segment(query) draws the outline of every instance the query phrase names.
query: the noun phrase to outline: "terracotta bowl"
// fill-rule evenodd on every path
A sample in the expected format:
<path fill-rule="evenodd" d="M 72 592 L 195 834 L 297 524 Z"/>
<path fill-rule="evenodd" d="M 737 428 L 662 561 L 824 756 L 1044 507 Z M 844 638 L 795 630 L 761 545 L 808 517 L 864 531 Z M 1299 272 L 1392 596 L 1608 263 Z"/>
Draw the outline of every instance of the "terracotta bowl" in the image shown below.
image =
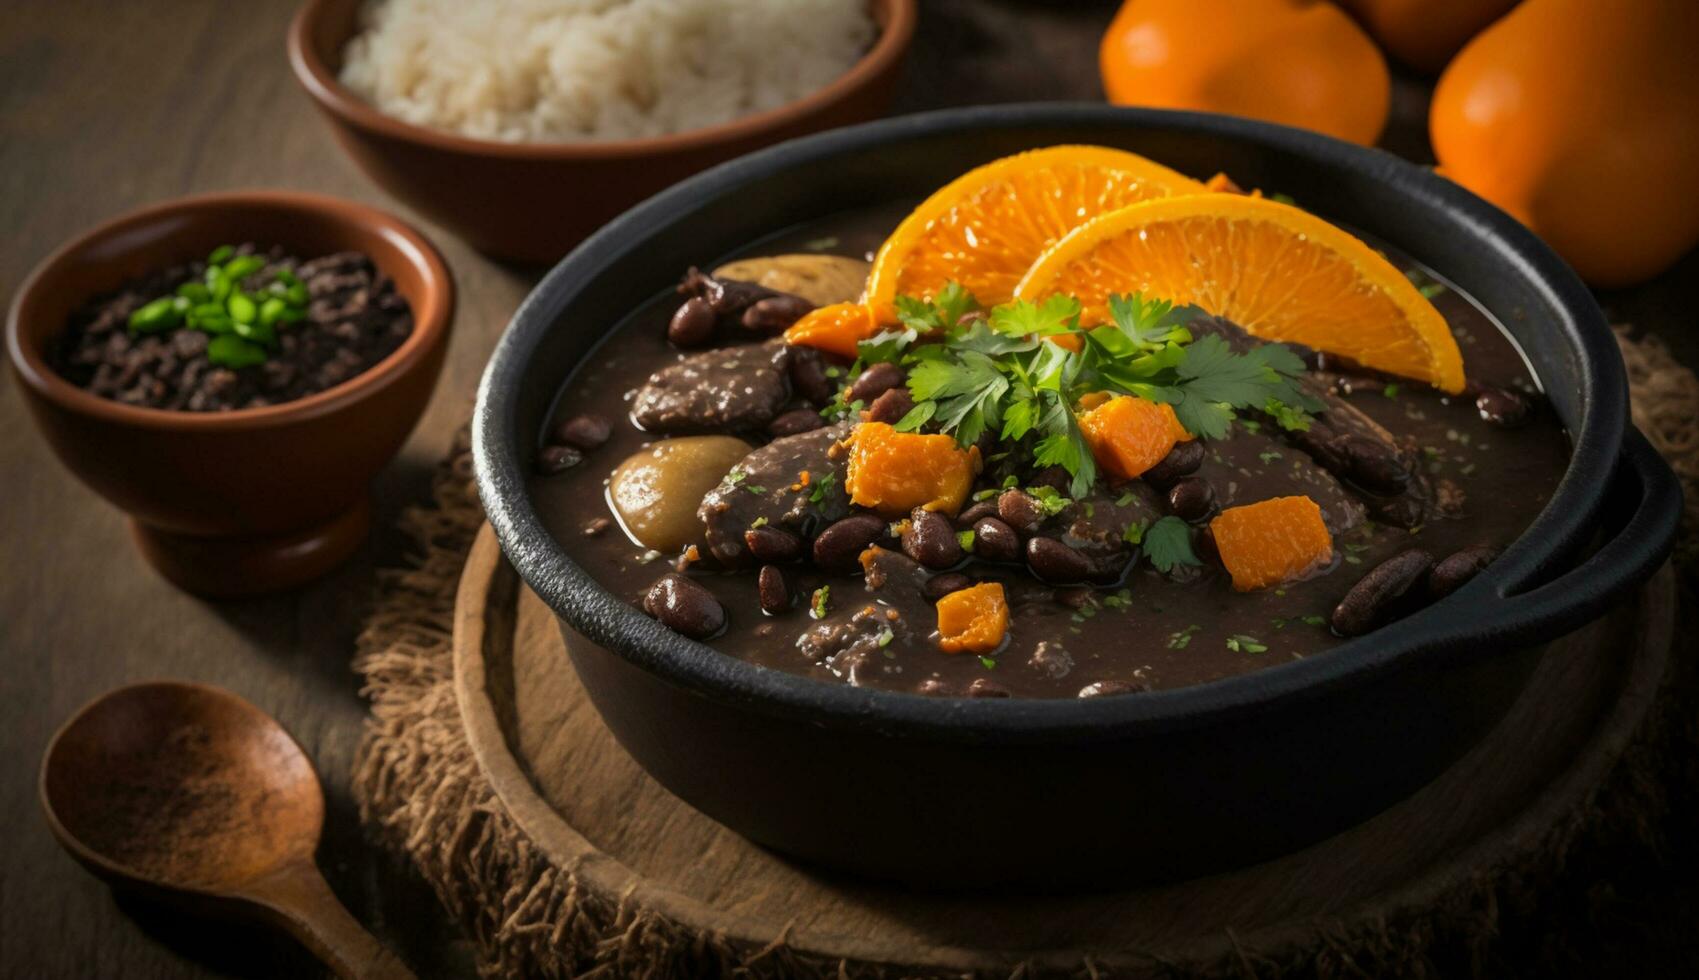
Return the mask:
<path fill-rule="evenodd" d="M 410 124 L 382 113 L 337 81 L 342 49 L 356 31 L 360 0 L 307 0 L 296 16 L 287 38 L 294 74 L 329 120 L 336 138 L 372 180 L 408 206 L 493 257 L 552 264 L 597 228 L 635 203 L 689 175 L 758 148 L 802 135 L 875 118 L 888 107 L 915 27 L 917 0 L 869 0 L 881 34 L 859 63 L 828 86 L 784 106 L 717 125 L 660 138 L 576 143 L 511 143 L 470 138 Z"/>
<path fill-rule="evenodd" d="M 254 594 L 289 588 L 321 575 L 350 554 L 363 539 L 370 523 L 368 482 L 402 445 L 423 411 L 443 362 L 454 305 L 454 283 L 439 253 L 420 233 L 394 217 L 362 205 L 316 195 L 286 192 L 232 192 L 176 199 L 126 214 L 90 230 L 42 261 L 20 288 L 7 316 L 6 341 L 10 364 L 39 427 L 62 462 L 92 489 L 130 515 L 135 538 L 147 560 L 182 589 L 211 596 Z M 48 347 L 77 306 L 149 271 L 204 255 L 220 244 L 250 240 L 281 245 L 305 258 L 349 249 L 367 253 L 413 307 L 415 330 L 396 351 L 372 369 L 324 392 L 284 404 L 222 413 L 195 413 L 128 406 L 90 394 L 58 375 L 47 363 Z"/>

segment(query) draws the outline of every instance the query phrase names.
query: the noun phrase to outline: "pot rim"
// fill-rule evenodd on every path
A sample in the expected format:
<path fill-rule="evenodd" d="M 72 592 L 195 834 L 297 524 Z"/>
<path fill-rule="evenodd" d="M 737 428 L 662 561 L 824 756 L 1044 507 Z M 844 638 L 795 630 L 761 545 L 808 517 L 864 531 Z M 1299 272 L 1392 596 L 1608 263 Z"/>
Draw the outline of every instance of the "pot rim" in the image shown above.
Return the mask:
<path fill-rule="evenodd" d="M 365 204 L 308 192 L 254 189 L 206 193 L 168 199 L 119 214 L 87 230 L 39 261 L 20 287 L 8 311 L 5 329 L 8 358 L 19 381 L 33 394 L 65 411 L 115 424 L 160 431 L 232 431 L 288 425 L 338 412 L 367 398 L 417 369 L 446 338 L 456 301 L 453 277 L 439 251 L 422 233 L 398 217 Z M 26 341 L 24 325 L 43 283 L 64 267 L 112 239 L 184 214 L 252 206 L 319 216 L 334 224 L 362 228 L 394 245 L 403 262 L 416 269 L 424 286 L 422 301 L 413 305 L 414 329 L 396 350 L 368 369 L 328 389 L 293 401 L 225 412 L 194 412 L 127 405 L 89 393 L 59 375 L 48 362 L 44 344 Z M 126 252 L 144 254 L 157 247 L 150 241 Z"/>
<path fill-rule="evenodd" d="M 1387 672 L 1451 655 L 1486 656 L 1517 632 L 1513 609 L 1494 617 L 1493 605 L 1549 579 L 1590 534 L 1621 455 L 1627 426 L 1627 387 L 1622 363 L 1604 316 L 1577 276 L 1545 244 L 1507 214 L 1448 180 L 1388 154 L 1290 127 L 1212 114 L 1061 103 L 1031 103 L 938 111 L 884 120 L 795 140 L 720 165 L 653 197 L 604 227 L 555 266 L 515 312 L 482 377 L 472 424 L 478 490 L 504 552 L 533 590 L 573 629 L 637 667 L 699 694 L 770 715 L 878 729 L 886 734 L 969 741 L 1031 742 L 1127 736 L 1196 727 L 1289 701 L 1321 697 Z M 544 527 L 528 495 L 526 462 L 533 437 L 516 433 L 518 392 L 530 355 L 601 268 L 658 236 L 702 203 L 841 155 L 920 137 L 1038 127 L 1151 128 L 1229 139 L 1338 166 L 1395 184 L 1412 202 L 1488 243 L 1564 316 L 1553 323 L 1553 339 L 1569 348 L 1579 366 L 1583 415 L 1567 468 L 1545 509 L 1490 567 L 1456 593 L 1413 615 L 1313 656 L 1198 685 L 1122 697 L 1090 699 L 986 699 L 940 698 L 832 684 L 749 663 L 674 633 L 600 586 L 571 559 Z"/>
<path fill-rule="evenodd" d="M 464 136 L 454 132 L 417 125 L 386 114 L 342 84 L 311 42 L 314 29 L 332 0 L 306 0 L 291 22 L 287 37 L 288 56 L 295 78 L 322 110 L 346 124 L 386 138 L 426 146 L 442 152 L 517 161 L 567 162 L 582 160 L 618 160 L 694 151 L 756 137 L 826 110 L 876 81 L 902 60 L 911 43 L 917 20 L 918 0 L 871 0 L 879 33 L 873 44 L 847 71 L 823 87 L 777 107 L 716 124 L 659 137 L 575 142 L 508 142 Z"/>

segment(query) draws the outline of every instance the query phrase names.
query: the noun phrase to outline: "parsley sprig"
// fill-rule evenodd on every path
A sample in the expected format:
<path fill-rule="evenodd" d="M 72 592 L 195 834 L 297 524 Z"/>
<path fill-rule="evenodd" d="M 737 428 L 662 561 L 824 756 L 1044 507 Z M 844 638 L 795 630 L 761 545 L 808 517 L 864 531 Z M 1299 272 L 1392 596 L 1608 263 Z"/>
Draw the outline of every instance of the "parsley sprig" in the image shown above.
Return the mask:
<path fill-rule="evenodd" d="M 1195 338 L 1187 326 L 1203 311 L 1135 294 L 1109 297 L 1110 322 L 1091 330 L 1080 325 L 1081 306 L 1074 297 L 1055 295 L 1037 303 L 1020 299 L 994 307 L 981 317 L 963 317 L 981 308 L 967 292 L 952 282 L 931 302 L 900 296 L 896 302 L 900 328 L 887 330 L 859 345 L 862 362 L 894 361 L 908 366 L 908 385 L 916 405 L 896 426 L 912 432 L 930 425 L 970 446 L 989 430 L 1005 443 L 1034 435 L 1034 462 L 1041 467 L 1060 465 L 1072 475 L 1071 493 L 1078 498 L 1091 491 L 1097 468 L 1079 427 L 1075 405 L 1091 391 L 1132 395 L 1172 405 L 1180 423 L 1203 438 L 1224 438 L 1238 411 L 1264 411 L 1289 430 L 1309 427 L 1308 413 L 1322 407 L 1297 387 L 1305 366 L 1293 352 L 1281 344 L 1265 344 L 1239 354 L 1215 333 Z"/>

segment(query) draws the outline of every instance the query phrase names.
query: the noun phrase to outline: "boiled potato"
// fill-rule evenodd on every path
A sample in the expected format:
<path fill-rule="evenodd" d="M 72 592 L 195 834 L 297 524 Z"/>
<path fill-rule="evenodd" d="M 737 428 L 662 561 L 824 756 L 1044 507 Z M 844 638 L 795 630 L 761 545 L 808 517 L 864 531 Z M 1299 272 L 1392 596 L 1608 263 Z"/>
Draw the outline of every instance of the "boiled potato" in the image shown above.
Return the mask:
<path fill-rule="evenodd" d="M 702 541 L 704 530 L 696 512 L 705 494 L 720 482 L 724 475 L 753 450 L 751 446 L 739 439 L 721 434 L 672 438 L 649 445 L 626 459 L 614 470 L 609 485 L 609 499 L 618 518 L 630 536 L 646 547 L 669 554 Z"/>
<path fill-rule="evenodd" d="M 857 301 L 861 297 L 871 265 L 863 260 L 823 254 L 787 254 L 777 256 L 742 259 L 722 265 L 713 272 L 716 277 L 752 282 L 770 289 L 799 296 L 818 306 Z"/>

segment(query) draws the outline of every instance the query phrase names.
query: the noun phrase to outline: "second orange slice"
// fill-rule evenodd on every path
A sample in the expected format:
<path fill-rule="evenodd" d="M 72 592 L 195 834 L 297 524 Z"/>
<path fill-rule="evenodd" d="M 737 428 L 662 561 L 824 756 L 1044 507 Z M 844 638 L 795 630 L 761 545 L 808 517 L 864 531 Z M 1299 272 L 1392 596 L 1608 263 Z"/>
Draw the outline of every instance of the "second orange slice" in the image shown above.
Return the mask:
<path fill-rule="evenodd" d="M 1086 323 L 1105 321 L 1108 296 L 1135 292 L 1196 306 L 1237 323 L 1258 338 L 1296 342 L 1352 359 L 1368 367 L 1428 382 L 1452 394 L 1464 390 L 1462 354 L 1443 317 L 1395 266 L 1357 237 L 1299 208 L 1263 198 L 1225 194 L 1208 194 L 1147 201 L 1096 218 L 1075 229 L 1037 260 L 1015 289 L 1016 296 L 1036 300 L 1057 292 L 1079 298 Z"/>
<path fill-rule="evenodd" d="M 875 256 L 865 299 L 873 305 L 887 304 L 900 295 L 930 298 L 949 281 L 957 281 L 987 307 L 1009 300 L 1019 279 L 1043 251 L 1073 229 L 1098 215 L 1144 200 L 1205 192 L 1204 185 L 1137 154 L 1101 146 L 1061 145 L 1024 152 L 989 163 L 964 174 L 930 196 L 900 223 Z"/>

